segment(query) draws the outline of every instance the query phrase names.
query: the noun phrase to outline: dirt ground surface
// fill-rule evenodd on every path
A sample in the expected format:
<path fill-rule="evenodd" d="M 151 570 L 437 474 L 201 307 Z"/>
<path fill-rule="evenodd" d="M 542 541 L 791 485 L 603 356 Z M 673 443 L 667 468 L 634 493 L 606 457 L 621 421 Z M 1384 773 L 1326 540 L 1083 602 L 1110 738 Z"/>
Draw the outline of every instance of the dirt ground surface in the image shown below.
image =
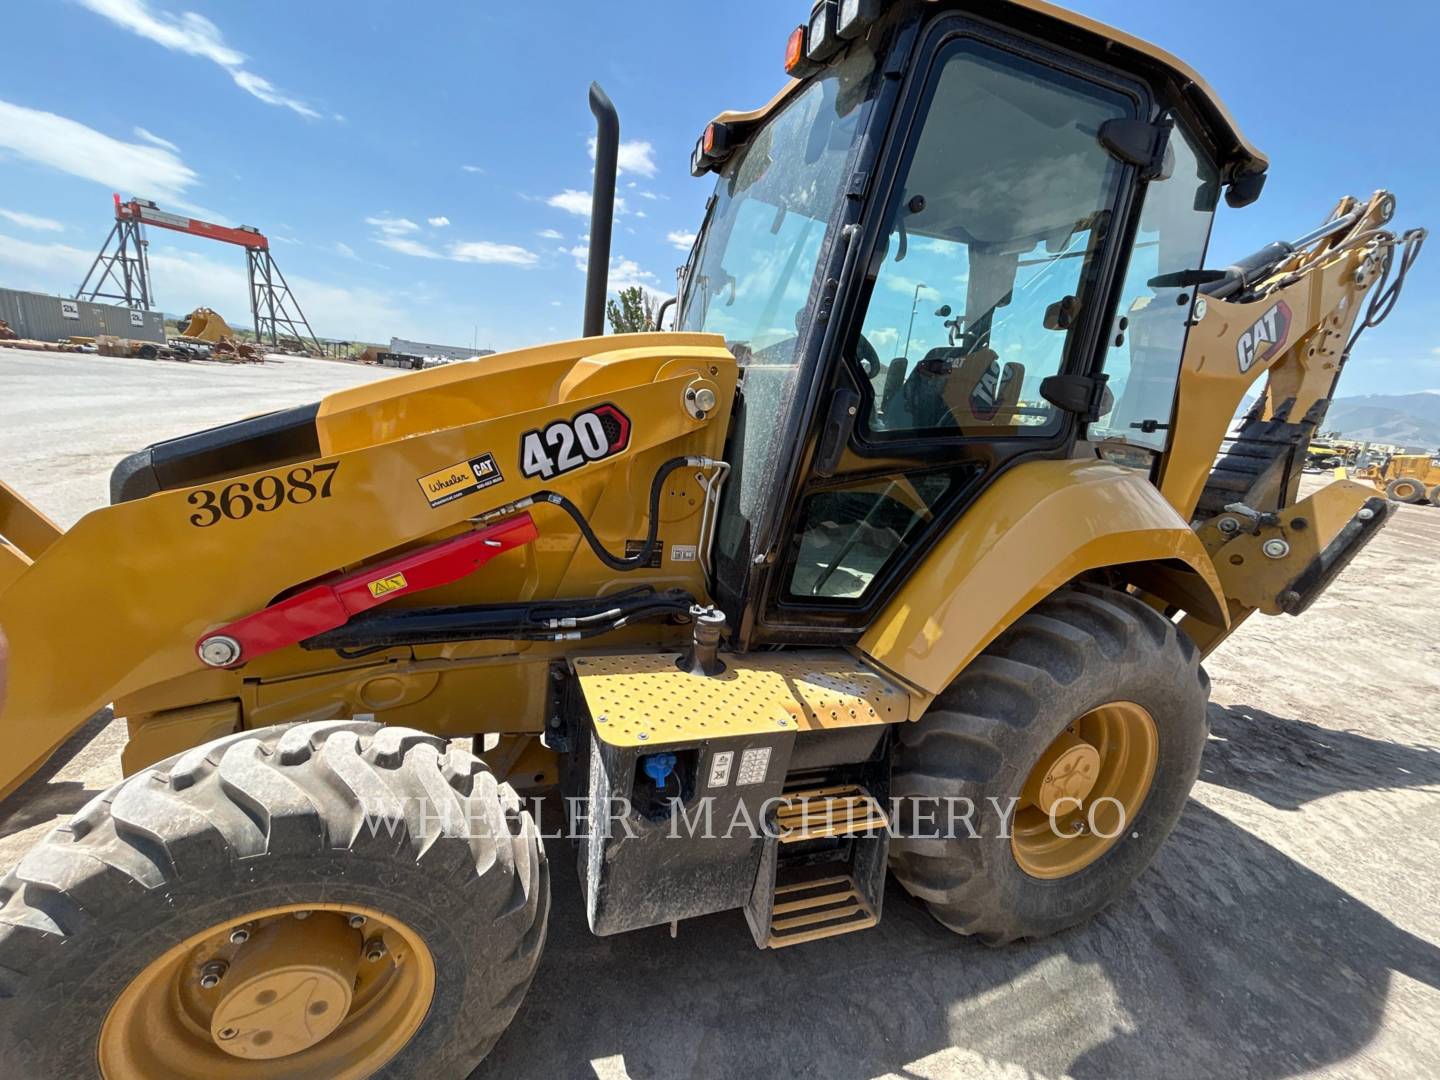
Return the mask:
<path fill-rule="evenodd" d="M 489 1077 L 804 1077 L 918 1080 L 1039 1077 L 1413 1077 L 1433 1074 L 1440 1055 L 1440 762 L 1440 508 L 1405 506 L 1303 618 L 1253 618 L 1211 657 L 1211 736 L 1197 787 L 1174 836 L 1129 894 L 1089 924 L 1046 941 L 994 949 L 951 935 L 892 883 L 877 929 L 778 951 L 756 951 L 738 911 L 683 923 L 675 940 L 664 928 L 601 939 L 588 933 L 568 842 L 550 842 L 554 901 L 546 956 L 517 1020 L 473 1080 Z M 65 524 L 105 501 L 107 472 L 120 457 L 150 442 L 251 413 L 313 400 L 325 391 L 391 373 L 313 360 L 237 368 L 0 351 L 0 456 L 5 478 Z M 124 725 L 104 715 L 92 719 L 42 772 L 0 807 L 0 868 L 9 868 L 42 833 L 117 779 Z"/>

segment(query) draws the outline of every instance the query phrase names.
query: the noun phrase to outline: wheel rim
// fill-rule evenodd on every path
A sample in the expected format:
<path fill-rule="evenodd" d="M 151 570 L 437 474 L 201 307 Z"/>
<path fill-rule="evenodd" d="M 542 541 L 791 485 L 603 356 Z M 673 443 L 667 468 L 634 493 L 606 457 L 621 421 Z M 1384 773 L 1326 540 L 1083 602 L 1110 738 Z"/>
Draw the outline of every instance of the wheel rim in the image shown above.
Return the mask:
<path fill-rule="evenodd" d="M 1012 827 L 1011 846 L 1016 863 L 1030 876 L 1046 879 L 1066 877 L 1091 865 L 1115 845 L 1138 813 L 1150 789 L 1158 758 L 1158 734 L 1150 712 L 1134 702 L 1113 702 L 1090 711 L 1068 726 L 1041 754 L 1022 785 Z"/>
<path fill-rule="evenodd" d="M 150 1080 L 202 1076 L 222 1080 L 366 1077 L 390 1060 L 410 1041 L 427 1015 L 435 989 L 435 964 L 428 949 L 416 933 L 394 917 L 360 905 L 309 904 L 266 908 L 216 925 L 172 947 L 148 965 L 121 992 L 102 1026 L 99 1043 L 100 1072 L 109 1080 L 142 1076 Z"/>
<path fill-rule="evenodd" d="M 1408 500 L 1416 498 L 1421 494 L 1422 490 L 1418 484 L 1407 480 L 1396 481 L 1392 486 L 1392 492 L 1394 497 L 1401 500 Z"/>

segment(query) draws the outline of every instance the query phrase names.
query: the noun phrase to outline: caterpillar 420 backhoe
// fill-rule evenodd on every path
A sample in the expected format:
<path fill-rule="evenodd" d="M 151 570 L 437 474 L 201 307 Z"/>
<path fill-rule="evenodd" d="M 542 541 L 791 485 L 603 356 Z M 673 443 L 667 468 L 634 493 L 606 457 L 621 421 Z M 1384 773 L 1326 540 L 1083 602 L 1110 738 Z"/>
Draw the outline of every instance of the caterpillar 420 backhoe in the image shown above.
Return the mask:
<path fill-rule="evenodd" d="M 1195 71 L 1149 44 L 1037 0 L 1004 3 L 822 0 L 787 43 L 788 85 L 762 109 L 720 114 L 694 148 L 692 172 L 718 175 L 667 332 L 600 337 L 619 122 L 595 89 L 599 149 L 584 338 L 406 375 L 149 447 L 117 465 L 110 502 L 62 533 L 7 488 L 1 516 L 0 623 L 12 643 L 0 789 L 13 790 L 79 723 L 109 702 L 129 721 L 123 780 L 42 841 L 0 885 L 0 1053 L 11 1076 L 462 1076 L 499 1037 L 528 987 L 547 934 L 547 858 L 520 792 L 559 787 L 592 930 L 604 935 L 743 908 L 758 946 L 782 947 L 875 925 L 887 870 L 950 928 L 998 944 L 1075 925 L 1119 894 L 1151 861 L 1181 812 L 1206 740 L 1204 656 L 1252 613 L 1299 615 L 1386 520 L 1389 504 L 1370 486 L 1341 481 L 1299 498 L 1304 457 L 1358 333 L 1387 314 L 1424 235 L 1389 232 L 1394 198 L 1343 199 L 1318 230 L 1215 271 L 1204 267 L 1213 210 L 1257 198 L 1268 166 Z M 1234 413 L 1262 376 L 1265 390 L 1231 436 Z"/>

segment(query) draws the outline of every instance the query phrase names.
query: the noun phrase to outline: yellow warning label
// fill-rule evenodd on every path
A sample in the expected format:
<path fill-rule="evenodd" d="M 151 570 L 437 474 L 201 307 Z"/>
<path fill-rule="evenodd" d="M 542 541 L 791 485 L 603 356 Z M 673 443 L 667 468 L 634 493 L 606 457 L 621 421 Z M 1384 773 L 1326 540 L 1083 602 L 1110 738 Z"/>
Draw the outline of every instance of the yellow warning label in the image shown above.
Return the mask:
<path fill-rule="evenodd" d="M 367 587 L 373 597 L 378 598 L 405 588 L 408 583 L 402 572 L 367 583 Z"/>

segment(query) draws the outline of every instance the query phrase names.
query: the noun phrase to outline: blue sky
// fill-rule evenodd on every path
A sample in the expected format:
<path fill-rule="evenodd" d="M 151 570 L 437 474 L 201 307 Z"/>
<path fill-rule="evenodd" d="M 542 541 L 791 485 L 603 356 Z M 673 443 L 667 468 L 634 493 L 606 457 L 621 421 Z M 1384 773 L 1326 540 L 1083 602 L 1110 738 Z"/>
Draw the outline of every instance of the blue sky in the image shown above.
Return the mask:
<path fill-rule="evenodd" d="M 579 333 L 589 182 L 587 83 L 600 80 L 620 109 L 624 150 L 612 285 L 637 282 L 667 294 L 711 185 L 688 175 L 688 154 L 704 122 L 722 108 L 760 105 L 780 86 L 784 36 L 809 8 L 804 0 L 628 0 L 624 3 L 385 3 L 378 0 L 216 3 L 201 0 L 9 0 L 4 9 L 6 49 L 0 69 L 0 285 L 69 292 L 77 285 L 110 225 L 110 191 L 153 197 L 162 206 L 262 228 L 319 334 L 379 340 L 400 336 L 502 349 Z M 1362 10 L 1330 0 L 1266 0 L 1224 17 L 1192 2 L 1087 0 L 1073 6 L 1173 50 L 1207 76 L 1273 164 L 1263 200 L 1242 212 L 1222 208 L 1209 262 L 1219 265 L 1274 238 L 1297 236 L 1319 222 L 1338 196 L 1388 186 L 1400 199 L 1399 223 L 1440 225 L 1440 146 L 1433 111 L 1440 89 L 1432 47 L 1440 28 L 1436 6 L 1403 0 L 1373 0 Z M 1400 309 L 1357 352 L 1342 393 L 1388 393 L 1440 388 L 1440 245 L 1417 266 Z M 159 305 L 176 314 L 203 303 L 244 326 L 248 315 L 240 250 L 152 231 L 151 264 Z"/>

